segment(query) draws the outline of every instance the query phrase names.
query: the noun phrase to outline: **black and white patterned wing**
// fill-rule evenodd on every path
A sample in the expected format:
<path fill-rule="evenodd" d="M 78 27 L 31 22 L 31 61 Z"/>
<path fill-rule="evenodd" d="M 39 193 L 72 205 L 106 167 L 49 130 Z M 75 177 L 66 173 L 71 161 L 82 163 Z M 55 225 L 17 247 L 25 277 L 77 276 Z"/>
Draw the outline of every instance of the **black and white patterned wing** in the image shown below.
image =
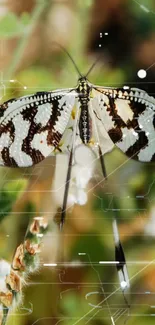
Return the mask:
<path fill-rule="evenodd" d="M 68 123 L 75 101 L 77 94 L 74 89 L 69 89 L 69 90 L 49 92 L 39 92 L 33 95 L 32 95 L 10 100 L 0 105 L 0 165 L 12 167 L 27 167 L 38 163 L 53 152 L 54 153 L 62 137 Z"/>
<path fill-rule="evenodd" d="M 95 86 L 93 88 L 92 104 L 95 114 L 102 123 L 103 126 L 111 139 L 127 156 L 144 162 L 155 161 L 155 98 L 148 95 L 145 91 L 135 88 L 124 87 L 123 89 L 106 88 Z"/>

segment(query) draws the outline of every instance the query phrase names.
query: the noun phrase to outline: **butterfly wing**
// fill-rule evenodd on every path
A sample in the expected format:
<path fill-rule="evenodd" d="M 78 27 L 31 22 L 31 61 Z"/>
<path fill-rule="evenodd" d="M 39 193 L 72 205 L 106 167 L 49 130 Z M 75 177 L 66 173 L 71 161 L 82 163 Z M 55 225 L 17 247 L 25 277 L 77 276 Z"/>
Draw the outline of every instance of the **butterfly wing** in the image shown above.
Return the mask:
<path fill-rule="evenodd" d="M 3 165 L 11 167 L 27 167 L 38 163 L 53 152 L 54 153 L 62 137 L 68 123 L 75 101 L 77 93 L 74 89 L 69 89 L 69 90 L 49 92 L 40 92 L 32 95 L 10 100 L 4 103 L 0 107 L 0 165 Z"/>
<path fill-rule="evenodd" d="M 154 161 L 155 159 L 155 98 L 151 97 L 145 91 L 135 88 L 125 87 L 121 89 L 111 88 L 105 88 L 94 86 L 93 91 L 93 105 L 95 114 L 97 115 L 112 141 L 129 157 L 145 162 Z"/>

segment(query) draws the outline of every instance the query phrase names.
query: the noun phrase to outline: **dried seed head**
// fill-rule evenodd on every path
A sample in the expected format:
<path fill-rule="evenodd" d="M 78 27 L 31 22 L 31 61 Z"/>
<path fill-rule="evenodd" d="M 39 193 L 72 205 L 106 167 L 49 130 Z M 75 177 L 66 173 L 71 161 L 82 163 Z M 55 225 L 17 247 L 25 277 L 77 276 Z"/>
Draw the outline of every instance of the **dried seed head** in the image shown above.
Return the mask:
<path fill-rule="evenodd" d="M 13 268 L 13 269 L 23 271 L 25 269 L 25 265 L 23 261 L 24 259 L 24 248 L 22 243 L 21 245 L 17 247 L 13 260 L 12 264 Z"/>
<path fill-rule="evenodd" d="M 30 255 L 34 255 L 38 253 L 40 253 L 40 245 L 38 244 L 30 243 L 32 242 L 28 239 L 27 239 L 24 244 L 24 247 L 26 250 Z"/>
<path fill-rule="evenodd" d="M 38 234 L 40 230 L 39 221 L 38 220 L 34 220 L 31 225 L 30 228 L 30 232 L 35 235 L 36 234 Z"/>
<path fill-rule="evenodd" d="M 8 276 L 6 276 L 6 283 L 11 289 L 12 290 L 16 292 L 22 291 L 21 290 L 22 286 L 20 277 L 13 271 L 12 270 Z"/>
<path fill-rule="evenodd" d="M 0 293 L 0 303 L 7 307 L 10 307 L 12 305 L 13 297 L 13 293 L 9 291 L 5 292 L 7 293 L 1 292 Z"/>
<path fill-rule="evenodd" d="M 48 226 L 48 222 L 46 218 L 43 218 L 39 220 L 39 223 L 40 227 L 41 227 L 45 230 Z"/>
<path fill-rule="evenodd" d="M 4 316 L 3 311 L 4 313 L 4 308 L 1 304 L 0 307 L 0 324 L 2 324 L 3 318 Z"/>

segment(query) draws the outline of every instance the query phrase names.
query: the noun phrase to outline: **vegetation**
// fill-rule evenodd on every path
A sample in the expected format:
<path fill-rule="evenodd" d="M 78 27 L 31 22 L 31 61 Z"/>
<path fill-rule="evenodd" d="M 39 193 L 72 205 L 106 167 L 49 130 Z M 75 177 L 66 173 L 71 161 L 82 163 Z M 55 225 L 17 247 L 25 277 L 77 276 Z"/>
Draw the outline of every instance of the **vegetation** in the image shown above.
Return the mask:
<path fill-rule="evenodd" d="M 54 186 L 55 160 L 52 156 L 33 168 L 19 169 L 0 168 L 0 257 L 7 262 L 6 273 L 9 269 L 28 284 L 14 288 L 10 279 L 2 275 L 0 263 L 0 278 L 1 325 L 9 324 L 24 325 L 35 324 L 44 325 L 60 323 L 64 325 L 79 324 L 121 324 L 127 321 L 129 325 L 136 324 L 153 324 L 155 299 L 154 291 L 155 283 L 154 247 L 155 225 L 155 188 L 154 184 L 155 176 L 154 164 L 146 164 L 127 159 L 117 148 L 104 156 L 108 177 L 107 182 L 103 178 L 99 162 L 97 162 L 95 171 L 87 189 L 88 201 L 84 206 L 75 205 L 67 211 L 67 218 L 63 232 L 59 233 L 56 216 L 59 217 L 58 202 L 62 195 L 61 189 L 62 175 Z M 74 67 L 67 56 L 54 41 L 65 47 L 72 55 L 81 72 L 85 73 L 101 52 L 101 58 L 88 78 L 94 84 L 119 86 L 129 84 L 146 90 L 154 96 L 155 59 L 154 30 L 155 5 L 153 0 L 144 0 L 142 4 L 138 1 L 91 1 L 53 1 L 49 0 L 28 2 L 12 0 L 0 5 L 0 36 L 1 52 L 0 69 L 1 73 L 0 88 L 1 101 L 39 91 L 75 86 L 78 78 Z M 131 285 L 131 292 L 126 296 L 131 305 L 130 310 L 126 304 L 119 283 L 117 272 L 114 264 L 99 264 L 99 261 L 114 261 L 114 243 L 112 227 L 112 219 L 117 218 L 120 236 L 125 253 Z M 43 238 L 33 234 L 30 240 L 42 241 L 39 252 L 30 253 L 29 249 L 35 244 L 24 247 L 22 258 L 17 255 L 18 247 L 22 247 L 30 234 L 30 228 L 35 217 L 45 217 L 49 226 Z M 17 296 L 17 290 L 21 299 L 18 308 L 10 309 L 9 318 L 4 317 Z M 17 256 L 24 268 L 14 271 L 14 260 Z M 143 79 L 138 78 L 137 71 L 142 68 L 147 70 L 147 77 Z M 1 283 L 6 286 L 11 297 L 4 301 L 3 289 Z M 65 156 L 59 159 L 60 171 L 65 164 Z"/>

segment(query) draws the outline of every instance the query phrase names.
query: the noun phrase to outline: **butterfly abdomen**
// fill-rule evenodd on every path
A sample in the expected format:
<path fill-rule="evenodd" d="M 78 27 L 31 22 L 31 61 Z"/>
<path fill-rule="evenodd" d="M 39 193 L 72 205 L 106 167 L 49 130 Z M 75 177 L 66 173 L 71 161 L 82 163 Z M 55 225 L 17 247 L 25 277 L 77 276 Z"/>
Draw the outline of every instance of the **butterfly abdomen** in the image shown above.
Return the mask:
<path fill-rule="evenodd" d="M 89 141 L 91 137 L 90 120 L 88 109 L 88 102 L 90 102 L 86 99 L 82 99 L 81 102 L 81 113 L 79 123 L 79 127 L 80 137 L 83 143 L 87 144 Z"/>
<path fill-rule="evenodd" d="M 79 129 L 80 137 L 83 143 L 86 144 L 90 141 L 91 135 L 91 127 L 89 111 L 88 106 L 89 108 L 90 94 L 90 88 L 87 82 L 84 80 L 85 81 L 80 81 L 78 90 L 79 92 L 79 96 L 80 106 L 81 112 L 79 122 Z"/>

